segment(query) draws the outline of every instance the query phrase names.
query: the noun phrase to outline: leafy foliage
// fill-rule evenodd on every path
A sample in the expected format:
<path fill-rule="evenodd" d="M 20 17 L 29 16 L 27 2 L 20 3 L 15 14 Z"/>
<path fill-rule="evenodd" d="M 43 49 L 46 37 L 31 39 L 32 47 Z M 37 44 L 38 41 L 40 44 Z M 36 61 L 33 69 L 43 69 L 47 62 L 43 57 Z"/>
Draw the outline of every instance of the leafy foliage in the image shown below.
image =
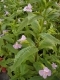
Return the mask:
<path fill-rule="evenodd" d="M 39 70 L 41 70 L 45 67 L 47 67 L 51 70 L 52 74 L 51 76 L 46 78 L 46 80 L 59 80 L 60 78 L 60 1 L 58 0 L 0 0 L 0 58 L 3 58 L 3 60 L 0 60 L 0 64 L 1 66 L 6 68 L 7 70 L 8 75 L 10 76 L 10 80 L 44 80 L 44 78 L 43 77 L 39 75 Z M 17 41 L 20 46 L 21 44 L 21 48 L 17 49 L 13 46 Z M 53 70 L 52 65 L 50 64 L 55 63 L 57 64 L 57 69 Z M 32 11 L 23 11 L 24 7 L 29 7 L 26 9 L 32 9 Z M 26 39 L 24 40 L 25 39 L 20 37 L 23 35 L 24 35 Z M 30 7 L 27 5 L 30 4 Z M 15 47 L 17 46 L 19 45 L 15 45 Z M 1 71 L 1 67 L 0 69 Z"/>

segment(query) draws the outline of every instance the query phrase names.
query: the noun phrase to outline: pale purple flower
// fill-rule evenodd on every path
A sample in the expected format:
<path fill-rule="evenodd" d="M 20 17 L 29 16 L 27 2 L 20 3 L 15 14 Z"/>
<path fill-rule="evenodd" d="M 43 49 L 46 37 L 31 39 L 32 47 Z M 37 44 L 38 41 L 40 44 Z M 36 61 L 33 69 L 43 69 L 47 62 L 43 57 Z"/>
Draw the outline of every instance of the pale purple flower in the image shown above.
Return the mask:
<path fill-rule="evenodd" d="M 15 49 L 18 49 L 22 47 L 22 45 L 20 43 L 19 45 L 17 41 L 13 46 Z"/>
<path fill-rule="evenodd" d="M 51 70 L 46 67 L 45 66 L 43 70 L 39 70 L 39 75 L 43 77 L 45 79 L 48 77 L 46 76 L 51 76 Z"/>
<path fill-rule="evenodd" d="M 55 69 L 57 68 L 57 65 L 54 63 L 52 63 L 52 68 Z"/>
<path fill-rule="evenodd" d="M 32 12 L 32 7 L 30 3 L 28 5 L 24 7 L 23 11 L 30 12 Z"/>
<path fill-rule="evenodd" d="M 22 42 L 26 40 L 26 39 L 25 35 L 22 35 L 22 36 L 18 41 Z"/>

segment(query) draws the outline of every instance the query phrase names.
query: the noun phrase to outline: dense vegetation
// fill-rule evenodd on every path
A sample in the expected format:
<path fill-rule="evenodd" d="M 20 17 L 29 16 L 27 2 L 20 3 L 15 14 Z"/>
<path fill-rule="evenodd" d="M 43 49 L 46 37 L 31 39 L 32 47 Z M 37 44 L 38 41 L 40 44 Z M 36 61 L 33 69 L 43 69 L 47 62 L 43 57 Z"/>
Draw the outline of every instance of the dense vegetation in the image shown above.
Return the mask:
<path fill-rule="evenodd" d="M 6 73 L 10 76 L 10 80 L 60 80 L 60 4 L 59 0 L 0 0 L 0 71 L 4 73 Z"/>

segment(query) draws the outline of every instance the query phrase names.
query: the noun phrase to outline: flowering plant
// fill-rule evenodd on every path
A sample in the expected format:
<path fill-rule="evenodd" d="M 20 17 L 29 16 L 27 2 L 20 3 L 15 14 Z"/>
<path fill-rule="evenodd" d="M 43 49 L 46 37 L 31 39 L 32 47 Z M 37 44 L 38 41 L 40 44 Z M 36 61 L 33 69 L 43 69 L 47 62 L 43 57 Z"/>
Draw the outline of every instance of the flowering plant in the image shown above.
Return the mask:
<path fill-rule="evenodd" d="M 59 0 L 1 0 L 0 3 L 1 7 L 0 5 L 0 71 L 3 73 L 7 73 L 9 76 L 10 80 L 59 80 L 60 78 L 60 5 Z"/>

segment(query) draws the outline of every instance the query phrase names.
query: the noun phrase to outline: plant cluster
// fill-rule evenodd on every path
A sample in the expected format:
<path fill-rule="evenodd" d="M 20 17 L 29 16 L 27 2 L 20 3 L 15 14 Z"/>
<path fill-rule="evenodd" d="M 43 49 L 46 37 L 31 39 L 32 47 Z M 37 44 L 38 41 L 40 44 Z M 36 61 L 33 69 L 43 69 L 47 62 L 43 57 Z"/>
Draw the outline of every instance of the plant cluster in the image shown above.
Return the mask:
<path fill-rule="evenodd" d="M 10 79 L 11 80 L 60 80 L 60 4 L 59 0 L 0 0 L 0 71 L 9 75 Z"/>

